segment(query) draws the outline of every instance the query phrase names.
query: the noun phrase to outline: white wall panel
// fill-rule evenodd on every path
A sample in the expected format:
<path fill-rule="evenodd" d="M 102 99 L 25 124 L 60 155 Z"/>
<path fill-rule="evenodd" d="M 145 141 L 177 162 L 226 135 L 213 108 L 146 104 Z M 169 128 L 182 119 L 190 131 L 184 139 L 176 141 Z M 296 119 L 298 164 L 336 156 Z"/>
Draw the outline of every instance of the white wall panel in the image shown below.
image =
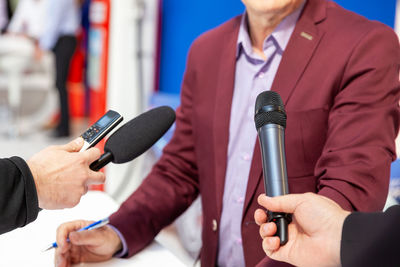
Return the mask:
<path fill-rule="evenodd" d="M 156 52 L 158 0 L 113 0 L 111 7 L 110 40 L 109 62 L 108 75 L 107 108 L 116 110 L 125 117 L 123 124 L 144 111 L 147 107 L 149 97 L 154 88 L 154 76 Z M 138 158 L 130 164 L 108 166 L 106 170 L 107 179 L 106 184 L 106 191 L 112 195 L 117 201 L 121 202 L 139 185 L 143 178 L 143 173 L 148 171 L 143 167 L 144 156 Z M 141 64 L 140 59 L 142 55 L 143 60 Z M 140 29 L 137 25 L 141 25 Z"/>

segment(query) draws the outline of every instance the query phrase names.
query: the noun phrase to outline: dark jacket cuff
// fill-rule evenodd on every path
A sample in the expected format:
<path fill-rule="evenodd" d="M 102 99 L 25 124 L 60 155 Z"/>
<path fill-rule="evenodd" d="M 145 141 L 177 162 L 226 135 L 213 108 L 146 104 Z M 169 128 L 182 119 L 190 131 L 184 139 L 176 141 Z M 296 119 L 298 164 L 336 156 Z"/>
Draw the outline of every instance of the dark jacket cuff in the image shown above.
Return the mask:
<path fill-rule="evenodd" d="M 36 219 L 40 210 L 39 207 L 37 192 L 33 176 L 26 162 L 22 158 L 18 157 L 11 157 L 10 160 L 16 165 L 19 170 L 21 174 L 21 178 L 24 180 L 25 190 L 26 212 L 26 220 L 24 225 L 28 224 Z"/>

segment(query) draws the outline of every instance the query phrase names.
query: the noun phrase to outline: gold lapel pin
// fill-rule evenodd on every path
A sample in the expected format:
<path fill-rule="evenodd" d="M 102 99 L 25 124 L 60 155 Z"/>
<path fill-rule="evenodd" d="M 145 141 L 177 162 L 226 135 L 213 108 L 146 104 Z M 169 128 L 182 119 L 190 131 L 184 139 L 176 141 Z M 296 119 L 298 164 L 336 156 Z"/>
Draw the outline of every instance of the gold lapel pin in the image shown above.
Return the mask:
<path fill-rule="evenodd" d="M 304 38 L 311 41 L 313 40 L 313 36 L 303 31 L 300 35 Z"/>

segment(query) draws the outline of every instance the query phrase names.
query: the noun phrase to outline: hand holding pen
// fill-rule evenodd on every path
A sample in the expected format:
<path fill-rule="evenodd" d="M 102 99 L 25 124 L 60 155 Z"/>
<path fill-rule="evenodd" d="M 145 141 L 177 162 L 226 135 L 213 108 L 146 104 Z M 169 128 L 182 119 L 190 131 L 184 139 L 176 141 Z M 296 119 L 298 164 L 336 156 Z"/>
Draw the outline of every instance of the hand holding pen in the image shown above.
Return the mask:
<path fill-rule="evenodd" d="M 108 224 L 109 223 L 109 219 L 107 218 L 100 220 L 88 225 L 88 226 L 82 228 L 77 231 L 78 232 L 84 231 L 87 230 L 91 230 L 102 227 L 103 226 Z M 55 242 L 50 245 L 44 250 L 42 251 L 47 251 L 53 248 L 57 248 L 58 247 L 57 242 Z M 69 238 L 68 237 L 67 242 L 70 242 Z"/>
<path fill-rule="evenodd" d="M 57 230 L 56 240 L 58 247 L 55 251 L 55 262 L 57 267 L 66 267 L 83 262 L 102 262 L 110 259 L 118 252 L 122 252 L 122 242 L 114 227 L 106 225 L 101 227 L 100 223 L 90 228 L 90 230 L 79 230 L 90 226 L 93 222 L 80 220 L 65 223 L 59 226 Z"/>

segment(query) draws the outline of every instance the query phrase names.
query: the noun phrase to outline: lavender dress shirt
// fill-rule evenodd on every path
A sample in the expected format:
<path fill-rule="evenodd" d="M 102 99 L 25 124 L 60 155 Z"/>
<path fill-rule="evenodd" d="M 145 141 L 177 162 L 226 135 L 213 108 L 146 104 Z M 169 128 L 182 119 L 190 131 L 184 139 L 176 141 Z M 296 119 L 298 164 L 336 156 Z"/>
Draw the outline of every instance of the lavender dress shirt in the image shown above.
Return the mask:
<path fill-rule="evenodd" d="M 302 6 L 283 20 L 273 32 L 273 33 L 264 40 L 263 50 L 266 57 L 265 61 L 253 51 L 248 31 L 247 16 L 243 16 L 238 36 L 235 81 L 229 131 L 228 158 L 223 199 L 223 207 L 220 225 L 218 262 L 218 266 L 245 266 L 241 235 L 241 224 L 243 207 L 253 152 L 257 136 L 254 121 L 254 109 L 256 97 L 262 92 L 270 90 L 284 51 L 302 10 Z"/>

